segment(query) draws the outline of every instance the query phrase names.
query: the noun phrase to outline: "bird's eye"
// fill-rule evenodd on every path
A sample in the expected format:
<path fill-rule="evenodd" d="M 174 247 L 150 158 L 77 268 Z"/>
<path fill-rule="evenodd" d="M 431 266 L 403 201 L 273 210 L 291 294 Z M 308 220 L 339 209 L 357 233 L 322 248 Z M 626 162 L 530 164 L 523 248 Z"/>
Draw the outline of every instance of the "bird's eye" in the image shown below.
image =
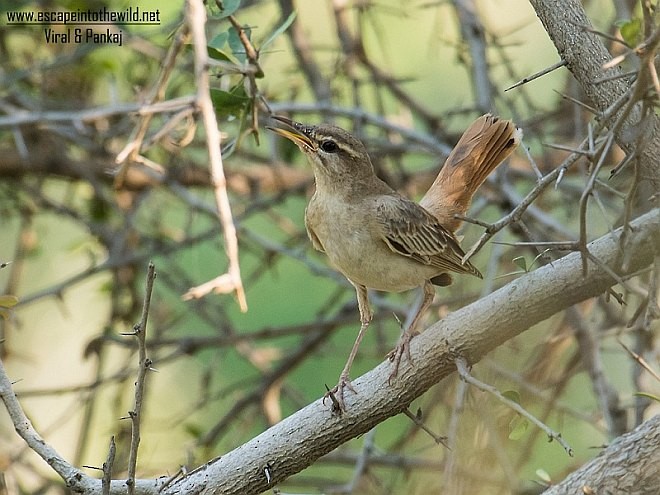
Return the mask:
<path fill-rule="evenodd" d="M 329 153 L 333 153 L 338 152 L 339 148 L 335 142 L 331 140 L 326 140 L 321 143 L 320 147 L 324 152 Z"/>

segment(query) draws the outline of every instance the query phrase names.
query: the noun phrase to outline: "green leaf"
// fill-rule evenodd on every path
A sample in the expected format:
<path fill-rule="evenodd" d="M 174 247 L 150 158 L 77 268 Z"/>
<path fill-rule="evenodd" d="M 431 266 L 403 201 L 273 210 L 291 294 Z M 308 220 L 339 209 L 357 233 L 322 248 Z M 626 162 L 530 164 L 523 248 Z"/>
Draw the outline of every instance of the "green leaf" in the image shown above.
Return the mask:
<path fill-rule="evenodd" d="M 275 29 L 267 39 L 261 44 L 260 50 L 264 50 L 268 46 L 290 26 L 295 19 L 297 15 L 297 11 L 293 11 L 289 16 L 279 27 Z"/>
<path fill-rule="evenodd" d="M 229 38 L 229 32 L 225 31 L 215 36 L 207 45 L 207 51 L 210 57 L 216 60 L 221 60 L 233 63 L 238 65 L 238 61 L 229 53 L 225 47 Z"/>
<path fill-rule="evenodd" d="M 536 256 L 529 267 L 529 271 L 537 262 L 537 261 L 547 254 L 547 253 L 551 251 L 551 249 L 549 248 L 543 251 Z"/>
<path fill-rule="evenodd" d="M 223 48 L 227 41 L 229 37 L 229 33 L 226 31 L 224 31 L 215 36 L 208 44 L 208 47 L 214 48 L 219 50 Z"/>
<path fill-rule="evenodd" d="M 524 436 L 527 431 L 529 427 L 529 421 L 521 416 L 516 415 L 510 422 L 509 427 L 510 432 L 508 438 L 515 441 L 520 439 Z"/>
<path fill-rule="evenodd" d="M 228 43 L 232 53 L 240 62 L 245 62 L 247 56 L 243 45 L 239 37 L 238 31 L 232 26 L 228 32 Z M 242 28 L 246 35 L 249 41 L 251 39 L 251 28 L 247 26 L 243 26 Z"/>
<path fill-rule="evenodd" d="M 211 89 L 210 93 L 213 105 L 218 115 L 223 116 L 239 116 L 247 107 L 251 100 L 245 93 L 242 84 L 229 91 L 227 91 L 216 89 Z"/>
<path fill-rule="evenodd" d="M 241 0 L 224 0 L 222 3 L 223 7 L 224 7 L 218 16 L 212 16 L 216 19 L 222 19 L 234 14 L 240 6 Z"/>
<path fill-rule="evenodd" d="M 0 295 L 0 307 L 9 308 L 10 308 L 18 304 L 19 300 L 16 296 L 12 295 Z"/>
<path fill-rule="evenodd" d="M 527 265 L 524 256 L 518 256 L 520 257 L 513 258 L 512 261 L 514 264 L 524 271 L 527 272 Z"/>
<path fill-rule="evenodd" d="M 521 399 L 519 392 L 515 390 L 509 390 L 502 392 L 502 395 L 508 399 L 520 405 Z"/>
<path fill-rule="evenodd" d="M 207 52 L 209 56 L 213 59 L 218 60 L 222 60 L 234 64 L 239 65 L 239 61 L 230 54 L 223 50 L 219 50 L 211 47 L 207 47 Z"/>
<path fill-rule="evenodd" d="M 619 29 L 622 37 L 629 47 L 633 47 L 639 44 L 642 36 L 641 32 L 642 28 L 642 24 L 641 19 L 632 19 L 619 23 Z"/>

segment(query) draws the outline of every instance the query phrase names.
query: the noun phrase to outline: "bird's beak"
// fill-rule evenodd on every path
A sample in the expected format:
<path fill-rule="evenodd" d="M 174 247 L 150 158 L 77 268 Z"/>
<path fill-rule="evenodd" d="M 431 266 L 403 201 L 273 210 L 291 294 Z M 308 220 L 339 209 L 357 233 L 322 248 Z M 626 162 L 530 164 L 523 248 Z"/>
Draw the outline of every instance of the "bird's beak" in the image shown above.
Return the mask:
<path fill-rule="evenodd" d="M 267 126 L 265 127 L 279 135 L 288 139 L 295 143 L 302 151 L 313 151 L 315 147 L 314 141 L 305 132 L 305 127 L 304 125 L 281 116 L 273 115 L 272 118 L 277 121 L 282 123 L 289 128 L 282 128 Z"/>

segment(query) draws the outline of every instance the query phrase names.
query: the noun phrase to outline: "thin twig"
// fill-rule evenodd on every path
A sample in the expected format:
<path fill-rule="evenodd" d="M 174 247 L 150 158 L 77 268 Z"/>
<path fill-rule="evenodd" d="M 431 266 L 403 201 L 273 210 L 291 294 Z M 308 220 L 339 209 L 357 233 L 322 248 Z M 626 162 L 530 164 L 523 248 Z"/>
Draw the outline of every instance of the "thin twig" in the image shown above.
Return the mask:
<path fill-rule="evenodd" d="M 593 115 L 597 115 L 599 113 L 597 109 L 592 106 L 573 97 L 564 93 L 554 90 L 558 94 L 563 98 L 577 105 Z"/>
<path fill-rule="evenodd" d="M 443 470 L 442 484 L 441 487 L 446 491 L 452 484 L 452 479 L 455 475 L 457 467 L 457 454 L 454 448 L 457 443 L 459 424 L 465 403 L 466 393 L 469 386 L 463 381 L 459 380 L 457 383 L 451 410 L 451 414 L 447 428 L 447 447 L 449 451 Z"/>
<path fill-rule="evenodd" d="M 609 436 L 613 438 L 625 432 L 625 422 L 621 420 L 626 416 L 620 405 L 619 395 L 615 387 L 613 387 L 605 373 L 599 339 L 591 325 L 586 324 L 585 317 L 573 307 L 567 311 L 567 318 L 574 330 L 574 334 L 579 348 L 579 357 L 590 378 L 592 388 L 607 428 Z"/>
<path fill-rule="evenodd" d="M 256 71 L 254 74 L 255 77 L 263 77 L 264 73 L 260 66 L 258 59 L 258 52 L 254 47 L 245 31 L 238 21 L 235 16 L 231 15 L 228 18 L 238 35 L 240 42 L 244 46 L 247 57 L 250 63 L 255 67 Z"/>
<path fill-rule="evenodd" d="M 67 461 L 49 444 L 44 440 L 34 428 L 22 408 L 12 387 L 12 383 L 7 374 L 1 359 L 0 360 L 0 398 L 3 402 L 16 431 L 31 449 L 41 457 L 65 482 L 68 487 L 76 492 L 75 487 L 89 482 L 91 478 L 73 466 Z"/>
<path fill-rule="evenodd" d="M 543 174 L 542 173 L 539 169 L 537 164 L 532 155 L 529 148 L 523 144 L 522 146 L 521 146 L 524 151 L 533 170 L 537 177 L 537 180 L 541 180 L 543 178 Z"/>
<path fill-rule="evenodd" d="M 627 290 L 631 292 L 634 292 L 632 288 L 611 268 L 587 250 L 586 254 L 589 260 L 598 265 L 620 285 Z"/>
<path fill-rule="evenodd" d="M 107 458 L 103 465 L 102 490 L 102 495 L 110 495 L 111 482 L 112 470 L 115 458 L 116 452 L 116 446 L 115 439 L 114 435 L 111 437 L 108 454 Z"/>
<path fill-rule="evenodd" d="M 147 357 L 146 344 L 146 331 L 154 280 L 156 276 L 154 263 L 149 262 L 146 280 L 145 295 L 140 323 L 134 327 L 134 334 L 137 339 L 138 345 L 138 370 L 135 389 L 135 402 L 133 410 L 128 413 L 132 424 L 132 429 L 131 440 L 128 463 L 127 486 L 129 495 L 133 495 L 135 487 L 135 474 L 137 463 L 137 456 L 140 439 L 140 428 L 141 414 L 144 398 L 146 376 L 151 367 L 152 361 Z"/>
<path fill-rule="evenodd" d="M 654 377 L 656 381 L 660 382 L 660 374 L 656 371 L 649 365 L 644 358 L 637 353 L 631 349 L 619 338 L 617 338 L 617 342 L 623 347 L 625 351 L 629 353 L 632 358 L 642 367 L 647 371 Z"/>
<path fill-rule="evenodd" d="M 226 181 L 221 151 L 221 144 L 217 121 L 210 95 L 210 79 L 209 81 L 207 42 L 205 33 L 206 13 L 203 3 L 199 0 L 188 0 L 186 13 L 193 39 L 194 51 L 195 79 L 197 83 L 197 105 L 201 112 L 207 139 L 211 176 L 219 219 L 223 227 L 225 248 L 229 263 L 228 272 L 203 285 L 203 294 L 197 287 L 190 290 L 184 297 L 199 297 L 212 291 L 224 293 L 234 290 L 242 313 L 247 311 L 247 303 L 241 277 L 238 256 L 238 243 L 226 186 Z"/>
<path fill-rule="evenodd" d="M 595 182 L 598 175 L 608 153 L 614 141 L 614 133 L 609 133 L 608 137 L 600 151 L 600 156 L 589 178 L 581 196 L 579 204 L 579 224 L 580 230 L 579 243 L 582 262 L 582 274 L 586 277 L 588 273 L 587 262 L 588 254 L 587 243 L 587 217 L 586 219 L 588 200 L 593 192 Z"/>
<path fill-rule="evenodd" d="M 351 494 L 355 493 L 364 475 L 367 471 L 369 466 L 371 457 L 375 449 L 375 439 L 376 427 L 365 434 L 363 446 L 354 465 L 353 475 L 350 481 L 342 487 L 333 490 L 333 493 L 338 493 Z"/>
<path fill-rule="evenodd" d="M 403 412 L 411 421 L 430 436 L 438 444 L 442 444 L 445 448 L 449 449 L 449 445 L 447 443 L 447 438 L 436 434 L 425 425 L 418 416 L 413 414 L 409 409 L 405 409 Z"/>
<path fill-rule="evenodd" d="M 518 82 L 504 90 L 505 92 L 514 89 L 532 81 L 568 64 L 565 60 L 560 60 L 560 61 L 538 72 L 524 78 Z"/>
<path fill-rule="evenodd" d="M 575 154 L 579 154 L 587 157 L 591 157 L 592 155 L 591 151 L 582 149 L 578 149 L 573 147 L 552 143 L 543 143 L 543 146 L 550 148 L 555 149 L 562 151 L 566 151 Z"/>
<path fill-rule="evenodd" d="M 194 97 L 188 95 L 160 102 L 150 103 L 118 103 L 111 105 L 72 111 L 21 111 L 8 115 L 0 116 L 0 128 L 9 127 L 66 122 L 81 124 L 102 120 L 117 116 L 122 116 L 133 113 L 144 115 L 159 113 L 177 112 L 191 107 L 194 102 Z"/>
<path fill-rule="evenodd" d="M 477 106 L 481 112 L 489 112 L 493 107 L 491 74 L 487 54 L 487 45 L 485 37 L 485 28 L 478 15 L 474 0 L 452 0 L 459 22 L 462 38 L 468 45 L 470 53 L 472 89 Z"/>
<path fill-rule="evenodd" d="M 321 102 L 329 102 L 331 93 L 330 80 L 322 71 L 318 63 L 313 57 L 312 45 L 306 30 L 297 16 L 293 21 L 286 33 L 290 40 L 293 50 L 293 54 L 298 62 L 298 66 L 304 74 L 312 91 L 314 92 L 315 100 Z M 282 23 L 295 11 L 293 0 L 279 0 Z"/>
<path fill-rule="evenodd" d="M 496 244 L 524 247 L 528 246 L 535 247 L 549 247 L 558 250 L 576 250 L 578 246 L 577 241 L 518 241 L 514 242 L 502 241 L 494 241 L 491 243 Z"/>
<path fill-rule="evenodd" d="M 503 403 L 530 421 L 546 433 L 550 441 L 555 440 L 562 446 L 569 456 L 573 457 L 573 450 L 562 437 L 561 434 L 554 431 L 523 408 L 516 402 L 509 399 L 503 395 L 494 387 L 478 380 L 469 373 L 469 368 L 467 362 L 464 358 L 458 358 L 456 361 L 457 370 L 461 379 L 470 384 L 483 391 L 490 393 Z"/>
<path fill-rule="evenodd" d="M 159 493 L 166 489 L 166 488 L 181 477 L 186 475 L 188 471 L 184 466 L 181 466 L 174 474 L 170 476 L 164 481 L 159 490 Z"/>
<path fill-rule="evenodd" d="M 572 154 L 558 167 L 538 181 L 536 186 L 523 198 L 511 212 L 498 221 L 490 225 L 487 229 L 472 247 L 468 250 L 463 258 L 463 263 L 469 259 L 494 235 L 508 225 L 519 220 L 527 209 L 542 192 L 545 188 L 559 177 L 561 173 L 579 160 L 580 156 L 577 154 Z M 584 146 L 586 141 L 584 141 L 580 147 Z"/>
<path fill-rule="evenodd" d="M 650 332 L 651 322 L 660 318 L 660 308 L 658 304 L 660 293 L 659 289 L 660 283 L 660 254 L 656 253 L 648 287 L 648 292 L 646 309 L 643 322 L 643 329 Z"/>
<path fill-rule="evenodd" d="M 506 226 L 519 220 L 524 213 L 547 186 L 554 181 L 559 182 L 568 168 L 576 163 L 583 153 L 593 155 L 593 149 L 592 140 L 587 137 L 571 155 L 564 160 L 561 165 L 538 181 L 536 186 L 517 205 L 510 213 L 495 223 L 490 225 L 473 246 L 468 250 L 463 258 L 463 262 L 469 260 L 475 253 L 481 249 L 490 238 Z M 599 122 L 593 132 L 599 133 L 615 114 L 620 109 L 631 100 L 631 95 L 627 92 L 617 99 L 604 111 L 599 115 Z M 624 111 L 617 119 L 614 126 L 610 126 L 610 135 L 616 135 L 618 128 L 626 118 L 628 112 Z M 630 105 L 624 110 L 630 111 Z M 608 136 L 605 141 L 610 141 Z"/>
<path fill-rule="evenodd" d="M 128 171 L 128 167 L 132 161 L 136 158 L 139 153 L 153 115 L 151 114 L 143 115 L 124 148 L 117 156 L 115 162 L 121 166 L 115 178 L 115 185 L 120 188 Z M 185 26 L 178 30 L 163 62 L 162 67 L 157 80 L 148 99 L 148 103 L 151 104 L 163 100 L 167 84 L 173 71 L 177 57 L 184 45 L 184 41 L 187 36 Z"/>

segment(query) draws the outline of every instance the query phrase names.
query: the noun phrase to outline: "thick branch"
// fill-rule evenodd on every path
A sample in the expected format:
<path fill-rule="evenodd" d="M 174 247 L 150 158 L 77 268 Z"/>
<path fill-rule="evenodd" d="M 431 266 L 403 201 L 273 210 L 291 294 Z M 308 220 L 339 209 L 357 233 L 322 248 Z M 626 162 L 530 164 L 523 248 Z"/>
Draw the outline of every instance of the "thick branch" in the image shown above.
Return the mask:
<path fill-rule="evenodd" d="M 600 494 L 613 493 L 632 495 L 646 495 L 657 494 L 660 486 L 660 415 L 656 415 L 632 431 L 619 437 L 594 459 L 571 474 L 559 484 L 545 491 L 543 495 L 556 495 L 588 493 Z"/>
<path fill-rule="evenodd" d="M 604 112 L 629 92 L 628 96 L 634 104 L 635 96 L 628 79 L 620 78 L 621 72 L 618 68 L 603 69 L 604 65 L 610 61 L 612 57 L 598 35 L 592 31 L 591 23 L 579 0 L 529 0 L 561 57 L 591 102 L 600 112 Z M 642 105 L 639 103 L 627 109 L 624 104 L 614 113 L 606 124 L 611 130 L 618 118 L 623 117 L 622 122 L 614 129 L 617 144 L 627 151 L 632 153 L 637 146 L 642 157 L 643 178 L 649 179 L 655 183 L 657 192 L 660 175 L 660 118 L 650 110 L 643 115 Z M 639 146 L 635 141 L 643 136 L 647 136 L 648 142 L 643 146 Z M 639 98 L 645 92 L 646 88 L 642 87 L 637 90 Z M 635 83 L 643 85 L 646 78 L 642 77 Z M 628 115 L 622 115 L 628 110 Z"/>
<path fill-rule="evenodd" d="M 601 294 L 616 283 L 607 272 L 608 267 L 622 278 L 649 265 L 660 242 L 660 210 L 656 209 L 631 223 L 631 232 L 624 250 L 630 259 L 625 272 L 616 267 L 621 229 L 592 242 L 588 250 L 602 262 L 589 266 L 589 278 L 582 278 L 579 253 L 573 253 L 514 281 L 485 298 L 451 314 L 428 329 L 411 343 L 412 364 L 403 364 L 395 384 L 388 386 L 390 364 L 386 362 L 352 382 L 358 393 L 347 395 L 347 414 L 333 417 L 328 407 L 318 400 L 272 427 L 249 442 L 198 469 L 164 490 L 162 494 L 189 493 L 257 494 L 309 466 L 317 459 L 350 439 L 365 433 L 382 421 L 405 410 L 413 400 L 455 370 L 454 361 L 458 355 L 473 363 L 504 342 L 554 314 L 584 300 Z M 269 479 L 264 473 L 268 467 Z"/>

